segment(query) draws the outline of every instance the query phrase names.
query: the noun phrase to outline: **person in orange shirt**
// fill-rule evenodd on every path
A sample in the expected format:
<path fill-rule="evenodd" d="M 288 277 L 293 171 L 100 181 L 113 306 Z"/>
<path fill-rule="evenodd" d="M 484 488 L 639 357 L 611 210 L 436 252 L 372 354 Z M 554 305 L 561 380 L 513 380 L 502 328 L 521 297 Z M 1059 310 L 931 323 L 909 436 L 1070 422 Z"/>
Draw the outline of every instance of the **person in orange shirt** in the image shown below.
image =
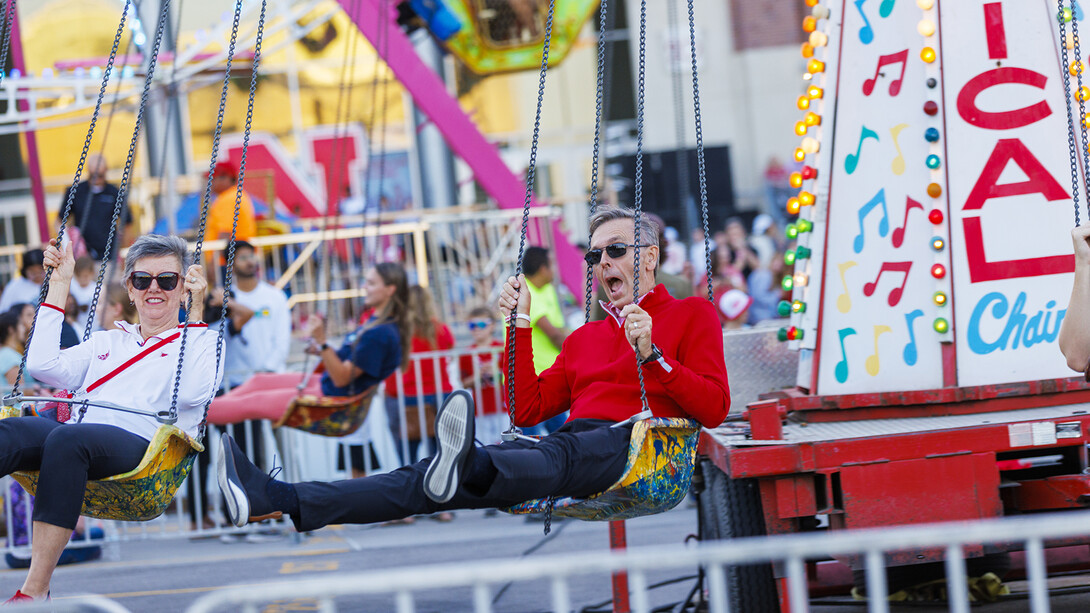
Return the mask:
<path fill-rule="evenodd" d="M 234 214 L 238 173 L 233 163 L 226 161 L 216 163 L 213 171 L 211 187 L 215 199 L 210 203 L 204 236 L 204 240 L 229 239 L 234 220 Z M 236 231 L 236 240 L 247 241 L 256 236 L 256 224 L 253 203 L 247 194 L 243 192 L 240 200 L 238 223 Z"/>

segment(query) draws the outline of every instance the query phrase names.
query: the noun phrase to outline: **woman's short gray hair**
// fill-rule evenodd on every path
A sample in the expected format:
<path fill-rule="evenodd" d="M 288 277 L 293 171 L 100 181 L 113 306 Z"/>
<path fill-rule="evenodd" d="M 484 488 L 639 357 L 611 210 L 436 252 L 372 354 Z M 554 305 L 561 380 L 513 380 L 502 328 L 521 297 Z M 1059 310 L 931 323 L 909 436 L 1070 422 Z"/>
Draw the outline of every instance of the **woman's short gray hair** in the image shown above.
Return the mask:
<path fill-rule="evenodd" d="M 172 256 L 176 257 L 181 265 L 180 273 L 184 275 L 192 261 L 188 246 L 185 240 L 177 236 L 171 235 L 148 234 L 138 237 L 129 249 L 126 258 L 123 279 L 128 280 L 140 260 L 149 257 Z"/>
<path fill-rule="evenodd" d="M 612 206 L 600 206 L 590 220 L 590 232 L 591 236 L 602 225 L 610 221 L 621 219 L 626 219 L 635 225 L 635 211 L 631 209 Z M 640 214 L 640 230 L 639 239 L 642 245 L 659 247 L 659 229 L 648 214 Z"/>

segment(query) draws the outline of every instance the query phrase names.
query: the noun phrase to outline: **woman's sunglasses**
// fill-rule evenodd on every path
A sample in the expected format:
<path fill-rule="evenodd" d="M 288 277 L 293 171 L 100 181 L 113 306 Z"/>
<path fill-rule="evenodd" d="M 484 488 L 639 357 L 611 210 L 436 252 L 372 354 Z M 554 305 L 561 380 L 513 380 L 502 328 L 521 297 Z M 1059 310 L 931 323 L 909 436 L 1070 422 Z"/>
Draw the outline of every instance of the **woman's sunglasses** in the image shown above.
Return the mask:
<path fill-rule="evenodd" d="M 612 259 L 618 259 L 625 256 L 629 247 L 639 247 L 643 248 L 651 246 L 645 244 L 639 245 L 619 243 L 615 243 L 609 245 L 604 248 L 605 253 Z M 592 266 L 599 264 L 601 260 L 603 249 L 593 249 L 586 252 L 584 258 L 587 263 Z"/>
<path fill-rule="evenodd" d="M 490 322 L 481 320 L 483 321 L 469 321 L 468 326 L 470 330 L 483 330 L 488 326 Z"/>
<path fill-rule="evenodd" d="M 180 278 L 180 274 L 174 272 L 164 273 L 154 276 L 146 272 L 133 272 L 130 276 L 130 282 L 133 288 L 141 291 L 149 289 L 153 278 L 157 283 L 159 288 L 164 291 L 173 291 L 177 286 Z"/>

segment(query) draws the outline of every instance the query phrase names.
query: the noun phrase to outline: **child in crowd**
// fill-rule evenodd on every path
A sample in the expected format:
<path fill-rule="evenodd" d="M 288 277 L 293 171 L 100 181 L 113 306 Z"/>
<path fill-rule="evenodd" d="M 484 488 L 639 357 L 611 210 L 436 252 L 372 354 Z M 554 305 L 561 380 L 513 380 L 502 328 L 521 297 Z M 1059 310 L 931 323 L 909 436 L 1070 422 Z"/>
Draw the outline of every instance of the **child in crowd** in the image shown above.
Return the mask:
<path fill-rule="evenodd" d="M 502 385 L 502 374 L 497 357 L 497 347 L 500 354 L 505 344 L 495 338 L 496 313 L 487 307 L 477 306 L 469 312 L 468 325 L 472 339 L 471 348 L 483 350 L 461 356 L 459 366 L 462 379 L 462 386 L 473 394 L 476 408 L 476 438 L 483 446 L 500 442 L 500 433 L 507 428 L 507 418 L 502 408 L 504 404 L 501 400 L 504 393 Z"/>
<path fill-rule="evenodd" d="M 74 298 L 78 306 L 79 312 L 73 324 L 81 337 L 86 326 L 88 309 L 95 290 L 95 262 L 87 255 L 76 258 L 74 270 L 74 274 L 69 293 L 70 297 Z"/>

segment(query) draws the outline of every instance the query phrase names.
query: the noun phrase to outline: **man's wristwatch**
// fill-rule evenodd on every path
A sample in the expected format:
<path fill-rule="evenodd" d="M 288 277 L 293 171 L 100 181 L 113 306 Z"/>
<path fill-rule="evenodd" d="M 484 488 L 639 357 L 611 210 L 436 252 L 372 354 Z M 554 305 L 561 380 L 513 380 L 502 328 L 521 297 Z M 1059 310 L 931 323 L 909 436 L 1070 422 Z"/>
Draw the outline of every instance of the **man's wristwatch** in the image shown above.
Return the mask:
<path fill-rule="evenodd" d="M 661 359 L 663 355 L 660 349 L 654 344 L 652 344 L 650 354 L 645 358 L 641 359 L 639 363 L 642 366 Z"/>
<path fill-rule="evenodd" d="M 329 344 L 327 342 L 323 342 L 319 347 L 319 354 L 330 348 L 331 348 Z"/>

